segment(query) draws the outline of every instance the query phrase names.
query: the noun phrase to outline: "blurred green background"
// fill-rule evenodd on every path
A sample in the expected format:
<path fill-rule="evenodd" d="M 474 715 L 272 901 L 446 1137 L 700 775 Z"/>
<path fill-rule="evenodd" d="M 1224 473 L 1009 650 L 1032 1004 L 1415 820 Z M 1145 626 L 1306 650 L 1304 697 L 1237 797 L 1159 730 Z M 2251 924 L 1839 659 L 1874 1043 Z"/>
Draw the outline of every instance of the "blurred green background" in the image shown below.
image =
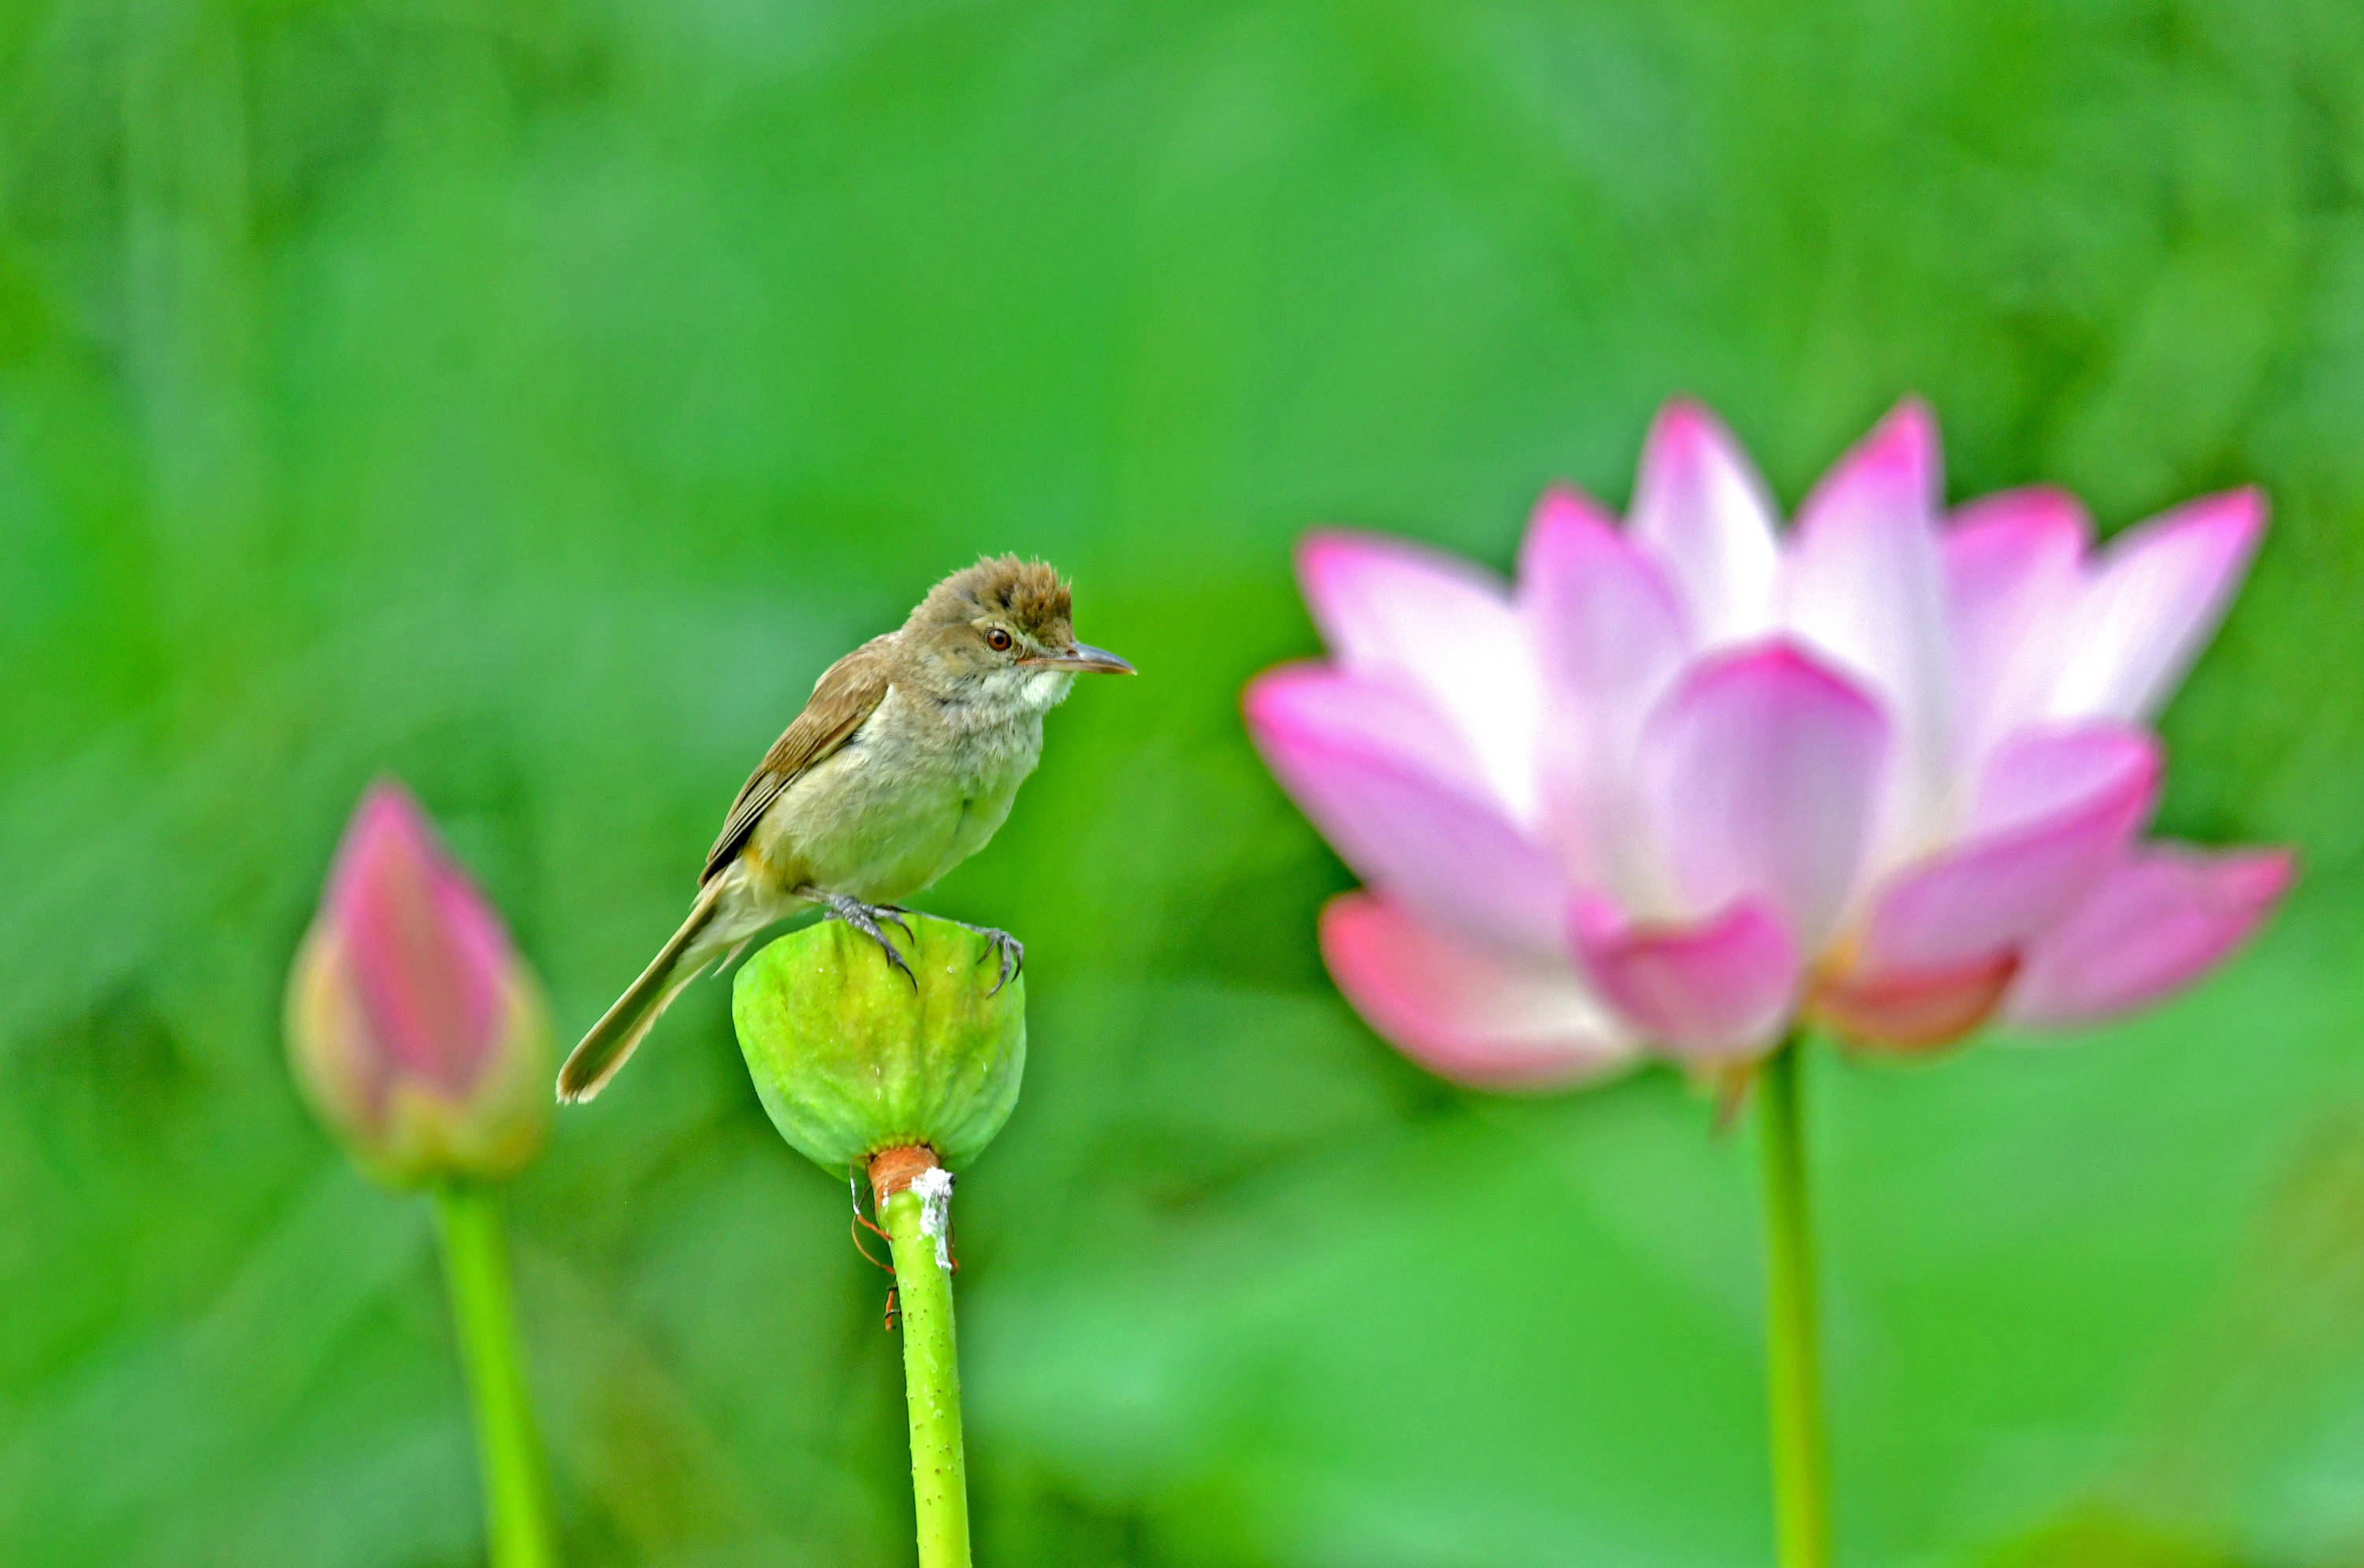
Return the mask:
<path fill-rule="evenodd" d="M 1312 948 L 1314 910 L 1348 879 L 1256 766 L 1235 719 L 1243 678 L 1314 646 L 1287 563 L 1303 528 L 1352 520 L 1507 563 L 1529 498 L 1555 475 L 1622 500 L 1646 418 L 1678 389 L 1721 407 L 1788 501 L 1902 391 L 1934 399 L 1957 496 L 2037 479 L 2075 485 L 2113 529 L 2196 491 L 2259 481 L 2276 517 L 2249 591 L 2169 717 L 2171 831 L 2300 846 L 2307 879 L 2263 941 L 2202 992 L 2070 1048 L 1814 1066 L 1842 1552 L 1846 1564 L 2334 1564 L 2364 1543 L 2364 17 L 2349 4 L 1162 4 L 957 0 L 14 0 L 0 17 L 0 1547 L 10 1564 L 465 1564 L 480 1550 L 470 1442 L 426 1207 L 371 1189 L 304 1113 L 283 1069 L 279 991 L 343 817 L 374 773 L 408 779 L 511 918 L 571 1040 L 671 930 L 729 797 L 825 664 L 980 550 L 1040 552 L 1076 578 L 1079 629 L 1145 672 L 1076 694 L 1006 831 L 931 901 L 1025 936 L 1035 1013 L 1027 1098 L 964 1187 L 962 1305 L 980 1560 L 989 1564 L 1746 1564 L 1767 1559 L 1752 1147 L 1662 1070 L 1581 1097 L 1480 1099 L 1406 1066 L 1336 1001 Z M 512 1194 L 520 1292 L 571 1563 L 892 1565 L 909 1558 L 898 1351 L 836 1188 L 768 1128 L 708 982 Z"/>

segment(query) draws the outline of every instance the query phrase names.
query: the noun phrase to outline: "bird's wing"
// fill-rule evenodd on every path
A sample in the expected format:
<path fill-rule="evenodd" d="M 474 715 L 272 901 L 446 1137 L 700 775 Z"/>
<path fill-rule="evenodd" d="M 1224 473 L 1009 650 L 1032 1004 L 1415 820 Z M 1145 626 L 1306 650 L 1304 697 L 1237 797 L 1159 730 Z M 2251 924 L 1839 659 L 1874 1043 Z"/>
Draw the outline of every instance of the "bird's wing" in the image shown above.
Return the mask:
<path fill-rule="evenodd" d="M 767 808 L 799 775 L 837 751 L 881 704 L 890 687 L 885 661 L 877 657 L 875 640 L 840 660 L 821 675 L 807 706 L 775 742 L 743 785 L 708 853 L 700 881 L 702 886 L 733 858 Z"/>

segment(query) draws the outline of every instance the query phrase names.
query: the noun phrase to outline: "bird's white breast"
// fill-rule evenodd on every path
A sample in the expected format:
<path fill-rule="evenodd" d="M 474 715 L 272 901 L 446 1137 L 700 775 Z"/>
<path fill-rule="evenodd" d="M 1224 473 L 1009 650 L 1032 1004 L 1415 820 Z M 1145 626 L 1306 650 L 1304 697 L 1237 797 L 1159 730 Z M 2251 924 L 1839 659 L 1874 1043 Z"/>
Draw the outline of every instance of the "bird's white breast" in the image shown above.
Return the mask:
<path fill-rule="evenodd" d="M 789 786 L 758 830 L 777 846 L 776 863 L 799 866 L 814 886 L 874 901 L 895 901 L 918 892 L 982 847 L 1007 817 L 1018 788 L 1040 761 L 1043 710 L 1064 695 L 1068 677 L 1057 672 L 997 672 L 997 676 L 1021 676 L 965 694 L 968 700 L 946 703 L 894 687 L 845 745 Z M 1060 683 L 1046 702 L 1043 676 Z"/>

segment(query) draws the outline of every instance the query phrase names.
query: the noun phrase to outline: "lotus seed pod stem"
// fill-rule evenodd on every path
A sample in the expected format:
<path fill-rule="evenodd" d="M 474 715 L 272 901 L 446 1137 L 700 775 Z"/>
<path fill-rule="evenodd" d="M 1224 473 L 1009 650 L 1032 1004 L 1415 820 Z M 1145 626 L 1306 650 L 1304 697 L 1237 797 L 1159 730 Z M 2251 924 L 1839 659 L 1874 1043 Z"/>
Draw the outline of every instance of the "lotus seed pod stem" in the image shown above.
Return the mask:
<path fill-rule="evenodd" d="M 920 1568 L 969 1568 L 970 1558 L 958 1366 L 951 1279 L 950 1207 L 954 1178 L 924 1149 L 900 1148 L 883 1152 L 871 1162 L 874 1192 L 882 1195 L 879 1210 L 892 1246 L 905 1366 Z"/>

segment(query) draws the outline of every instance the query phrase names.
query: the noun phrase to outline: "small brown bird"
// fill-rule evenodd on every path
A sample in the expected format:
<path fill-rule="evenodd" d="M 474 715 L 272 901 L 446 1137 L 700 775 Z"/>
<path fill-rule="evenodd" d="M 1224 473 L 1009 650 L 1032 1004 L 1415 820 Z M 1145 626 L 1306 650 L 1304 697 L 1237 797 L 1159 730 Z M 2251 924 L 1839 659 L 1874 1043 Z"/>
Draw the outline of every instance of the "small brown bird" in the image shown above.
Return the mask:
<path fill-rule="evenodd" d="M 590 1100 L 619 1069 L 662 1012 L 689 981 L 801 904 L 817 905 L 879 943 L 892 965 L 911 973 L 883 927 L 908 929 L 897 902 L 922 890 L 986 844 L 1008 816 L 1018 788 L 1040 761 L 1043 714 L 1065 698 L 1076 672 L 1132 673 L 1124 659 L 1073 639 L 1070 588 L 1049 565 L 1008 556 L 984 559 L 937 584 L 898 630 L 872 639 L 825 671 L 807 705 L 746 781 L 708 854 L 690 915 L 649 966 L 578 1044 L 559 1073 L 558 1097 L 565 1103 Z M 1022 962 L 1023 948 L 1006 933 L 972 927 L 993 939 L 1005 983 Z"/>

